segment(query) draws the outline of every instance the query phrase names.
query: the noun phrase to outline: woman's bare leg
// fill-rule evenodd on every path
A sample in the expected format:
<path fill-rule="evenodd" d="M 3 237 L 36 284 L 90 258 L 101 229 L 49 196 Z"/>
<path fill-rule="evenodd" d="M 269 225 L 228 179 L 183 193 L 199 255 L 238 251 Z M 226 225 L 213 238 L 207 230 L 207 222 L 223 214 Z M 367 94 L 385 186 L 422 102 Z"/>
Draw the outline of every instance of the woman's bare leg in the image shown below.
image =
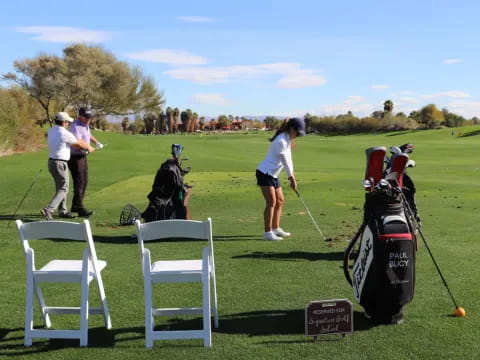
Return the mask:
<path fill-rule="evenodd" d="M 284 203 L 284 197 L 283 192 L 281 187 L 275 189 L 275 199 L 276 199 L 272 220 L 272 229 L 276 229 L 280 227 L 280 218 L 281 216 Z"/>
<path fill-rule="evenodd" d="M 277 202 L 276 199 L 276 192 L 274 186 L 261 186 L 261 190 L 266 202 L 265 206 L 264 215 L 264 224 L 265 232 L 272 231 L 272 222 L 274 218 L 274 214 Z"/>

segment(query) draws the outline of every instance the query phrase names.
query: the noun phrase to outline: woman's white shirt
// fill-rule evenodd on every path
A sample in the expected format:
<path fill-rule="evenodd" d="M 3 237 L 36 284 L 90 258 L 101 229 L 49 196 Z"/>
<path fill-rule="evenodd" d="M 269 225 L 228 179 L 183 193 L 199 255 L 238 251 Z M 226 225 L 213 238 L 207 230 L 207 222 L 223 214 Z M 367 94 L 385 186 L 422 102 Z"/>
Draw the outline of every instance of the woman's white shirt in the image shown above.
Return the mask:
<path fill-rule="evenodd" d="M 282 169 L 285 169 L 288 177 L 291 177 L 293 174 L 293 165 L 291 151 L 291 141 L 290 137 L 287 133 L 283 132 L 276 137 L 272 142 L 270 146 L 266 156 L 262 162 L 258 165 L 257 169 L 266 174 L 268 174 L 277 179 Z"/>

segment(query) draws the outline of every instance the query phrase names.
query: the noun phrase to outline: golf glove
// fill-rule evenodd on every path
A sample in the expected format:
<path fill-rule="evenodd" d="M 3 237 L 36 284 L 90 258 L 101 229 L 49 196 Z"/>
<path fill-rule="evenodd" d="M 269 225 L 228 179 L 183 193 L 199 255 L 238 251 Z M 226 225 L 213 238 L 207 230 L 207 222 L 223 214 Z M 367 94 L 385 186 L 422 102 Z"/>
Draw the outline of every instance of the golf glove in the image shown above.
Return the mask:
<path fill-rule="evenodd" d="M 96 148 L 99 149 L 103 149 L 104 145 L 102 143 L 98 142 L 96 144 Z"/>

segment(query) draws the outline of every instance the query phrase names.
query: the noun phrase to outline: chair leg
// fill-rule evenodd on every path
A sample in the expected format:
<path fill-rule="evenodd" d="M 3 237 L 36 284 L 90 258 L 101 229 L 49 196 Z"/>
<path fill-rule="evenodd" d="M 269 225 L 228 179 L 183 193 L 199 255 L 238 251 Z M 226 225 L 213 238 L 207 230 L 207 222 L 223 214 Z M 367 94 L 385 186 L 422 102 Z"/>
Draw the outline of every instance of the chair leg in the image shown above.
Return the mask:
<path fill-rule="evenodd" d="M 149 348 L 153 347 L 153 338 L 154 322 L 152 306 L 152 285 L 149 273 L 145 273 L 144 278 L 144 285 L 145 307 L 145 335 L 146 347 Z"/>
<path fill-rule="evenodd" d="M 49 328 L 51 327 L 51 323 L 49 315 L 45 310 L 46 305 L 45 302 L 42 292 L 40 288 L 36 283 L 34 280 L 34 286 L 35 292 L 41 311 L 46 327 Z"/>
<path fill-rule="evenodd" d="M 80 340 L 80 346 L 85 347 L 88 345 L 88 328 L 89 306 L 89 292 L 88 275 L 88 271 L 82 275 L 81 292 L 81 297 L 80 320 L 80 331 L 81 335 Z"/>
<path fill-rule="evenodd" d="M 214 321 L 214 327 L 217 328 L 219 327 L 219 323 L 218 308 L 217 299 L 216 282 L 215 273 L 213 273 L 211 274 L 212 286 L 213 309 Z"/>
<path fill-rule="evenodd" d="M 100 273 L 97 277 L 97 281 L 99 297 L 101 301 L 101 305 L 103 310 L 103 314 L 105 326 L 107 329 L 111 329 L 112 327 L 109 311 L 102 279 L 100 275 Z"/>
<path fill-rule="evenodd" d="M 33 329 L 33 311 L 34 281 L 33 274 L 27 270 L 27 281 L 26 292 L 25 315 L 25 327 L 24 342 L 24 346 L 32 346 L 32 340 L 31 333 Z"/>
<path fill-rule="evenodd" d="M 204 347 L 212 347 L 211 332 L 211 305 L 210 300 L 211 302 L 210 295 L 210 275 L 208 270 L 203 272 L 202 277 L 202 283 L 203 305 L 203 320 L 204 342 Z"/>

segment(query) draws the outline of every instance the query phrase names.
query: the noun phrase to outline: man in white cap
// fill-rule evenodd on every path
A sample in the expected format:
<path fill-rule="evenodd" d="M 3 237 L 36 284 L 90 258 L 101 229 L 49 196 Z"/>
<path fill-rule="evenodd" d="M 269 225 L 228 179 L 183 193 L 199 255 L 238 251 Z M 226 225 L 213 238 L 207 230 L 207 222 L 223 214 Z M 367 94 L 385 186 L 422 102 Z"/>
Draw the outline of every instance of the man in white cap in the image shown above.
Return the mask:
<path fill-rule="evenodd" d="M 75 217 L 67 211 L 67 197 L 69 186 L 69 182 L 68 167 L 67 163 L 70 158 L 70 146 L 75 146 L 86 150 L 90 152 L 94 151 L 93 147 L 81 140 L 79 140 L 65 128 L 74 120 L 65 112 L 58 112 L 55 118 L 55 126 L 48 131 L 48 143 L 49 151 L 48 168 L 54 180 L 56 192 L 49 204 L 45 208 L 41 209 L 41 213 L 48 221 L 53 220 L 52 215 L 58 207 L 59 217 L 70 219 Z"/>

